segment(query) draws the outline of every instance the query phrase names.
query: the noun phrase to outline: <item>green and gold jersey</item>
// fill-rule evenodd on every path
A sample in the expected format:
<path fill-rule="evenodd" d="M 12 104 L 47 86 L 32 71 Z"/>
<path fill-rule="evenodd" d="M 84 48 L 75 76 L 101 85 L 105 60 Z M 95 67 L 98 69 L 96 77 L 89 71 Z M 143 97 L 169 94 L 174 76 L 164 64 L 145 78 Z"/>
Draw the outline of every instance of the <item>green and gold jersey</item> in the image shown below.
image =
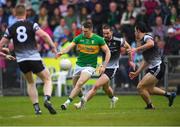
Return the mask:
<path fill-rule="evenodd" d="M 72 42 L 76 43 L 77 47 L 79 51 L 79 56 L 78 56 L 76 64 L 82 67 L 89 66 L 96 68 L 97 62 L 97 58 L 100 48 L 100 46 L 104 45 L 105 43 L 104 39 L 101 37 L 95 34 L 93 34 L 91 38 L 87 38 L 82 34 L 78 35 L 78 36 L 74 38 Z"/>

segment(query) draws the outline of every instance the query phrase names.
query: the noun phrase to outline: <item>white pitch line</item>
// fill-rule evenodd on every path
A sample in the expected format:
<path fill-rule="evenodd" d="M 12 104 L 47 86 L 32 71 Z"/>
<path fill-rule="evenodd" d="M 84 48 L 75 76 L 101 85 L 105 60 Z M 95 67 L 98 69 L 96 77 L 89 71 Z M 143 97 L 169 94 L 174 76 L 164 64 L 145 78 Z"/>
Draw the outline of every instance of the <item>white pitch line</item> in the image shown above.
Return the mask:
<path fill-rule="evenodd" d="M 18 115 L 14 116 L 10 117 L 10 118 L 14 118 L 15 119 L 24 117 L 24 115 Z"/>

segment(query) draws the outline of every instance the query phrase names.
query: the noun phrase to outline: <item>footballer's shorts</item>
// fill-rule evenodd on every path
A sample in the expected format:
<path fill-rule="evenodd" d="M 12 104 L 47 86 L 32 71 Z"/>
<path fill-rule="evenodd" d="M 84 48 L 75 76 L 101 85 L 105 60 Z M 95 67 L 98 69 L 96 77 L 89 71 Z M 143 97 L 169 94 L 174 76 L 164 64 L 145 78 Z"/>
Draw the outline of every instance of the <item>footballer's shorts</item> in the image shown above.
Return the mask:
<path fill-rule="evenodd" d="M 96 69 L 92 67 L 83 67 L 76 65 L 74 71 L 73 76 L 79 76 L 81 72 L 87 72 L 90 76 L 91 74 L 91 76 L 95 73 Z"/>
<path fill-rule="evenodd" d="M 159 80 L 162 78 L 163 78 L 163 77 L 165 73 L 165 65 L 163 61 L 161 64 L 156 66 L 152 68 L 148 68 L 147 72 L 145 73 L 151 73 L 153 75 Z"/>
<path fill-rule="evenodd" d="M 41 60 L 35 61 L 31 60 L 27 60 L 27 61 L 18 62 L 18 64 L 20 68 L 21 71 L 25 74 L 28 72 L 38 73 L 44 70 L 45 68 L 45 67 L 42 62 Z"/>
<path fill-rule="evenodd" d="M 117 68 L 106 68 L 104 74 L 105 74 L 109 77 L 110 81 L 114 76 L 116 74 Z"/>

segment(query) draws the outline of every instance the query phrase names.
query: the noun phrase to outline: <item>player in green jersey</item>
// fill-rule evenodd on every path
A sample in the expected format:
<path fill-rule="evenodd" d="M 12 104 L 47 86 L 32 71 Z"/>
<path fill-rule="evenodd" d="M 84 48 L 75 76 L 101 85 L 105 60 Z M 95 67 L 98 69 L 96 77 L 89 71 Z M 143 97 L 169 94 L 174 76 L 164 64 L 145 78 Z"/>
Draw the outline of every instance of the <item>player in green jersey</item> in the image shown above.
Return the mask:
<path fill-rule="evenodd" d="M 79 94 L 79 98 L 83 96 L 81 90 L 82 86 L 87 82 L 95 71 L 96 70 L 98 53 L 99 53 L 100 49 L 105 53 L 105 60 L 102 66 L 100 66 L 99 73 L 101 74 L 104 72 L 107 65 L 111 56 L 110 51 L 103 38 L 97 35 L 92 32 L 93 30 L 92 23 L 90 22 L 84 22 L 82 26 L 82 34 L 81 34 L 74 38 L 70 46 L 69 46 L 58 53 L 57 56 L 58 57 L 65 53 L 66 53 L 76 46 L 77 45 L 79 51 L 79 55 L 77 59 L 75 70 L 73 76 L 73 83 L 74 87 L 70 94 L 69 98 L 65 101 L 65 103 L 61 105 L 61 109 L 64 110 L 66 110 L 68 105 L 72 102 L 75 97 Z"/>

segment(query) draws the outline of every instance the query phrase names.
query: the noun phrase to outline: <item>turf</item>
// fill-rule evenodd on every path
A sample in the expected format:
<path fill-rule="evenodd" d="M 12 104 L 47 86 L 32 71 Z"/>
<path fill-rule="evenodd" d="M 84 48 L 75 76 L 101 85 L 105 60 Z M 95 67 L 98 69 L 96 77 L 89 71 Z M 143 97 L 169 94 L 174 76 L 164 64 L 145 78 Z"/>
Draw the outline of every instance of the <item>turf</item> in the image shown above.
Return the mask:
<path fill-rule="evenodd" d="M 43 114 L 38 116 L 34 115 L 34 112 L 30 101 L 28 97 L 0 97 L 0 126 L 31 126 L 29 125 L 36 126 L 77 126 L 112 126 L 125 125 L 129 126 L 132 125 L 137 126 L 141 125 L 146 126 L 153 126 L 151 125 L 161 126 L 180 125 L 180 96 L 177 97 L 173 106 L 174 107 L 168 107 L 167 100 L 165 97 L 154 96 L 152 97 L 154 105 L 156 106 L 156 110 L 144 110 L 145 105 L 140 96 L 119 96 L 119 100 L 117 104 L 115 109 L 109 109 L 109 99 L 105 96 L 95 96 L 86 106 L 85 110 L 76 110 L 73 106 L 73 104 L 68 107 L 68 110 L 64 111 L 60 110 L 60 105 L 64 102 L 67 97 L 59 97 L 61 98 L 55 97 L 51 99 L 56 108 L 58 113 L 57 115 L 50 115 L 47 110 L 43 107 L 42 98 L 40 96 L 40 104 Z M 78 102 L 78 97 L 75 101 L 73 102 Z"/>

